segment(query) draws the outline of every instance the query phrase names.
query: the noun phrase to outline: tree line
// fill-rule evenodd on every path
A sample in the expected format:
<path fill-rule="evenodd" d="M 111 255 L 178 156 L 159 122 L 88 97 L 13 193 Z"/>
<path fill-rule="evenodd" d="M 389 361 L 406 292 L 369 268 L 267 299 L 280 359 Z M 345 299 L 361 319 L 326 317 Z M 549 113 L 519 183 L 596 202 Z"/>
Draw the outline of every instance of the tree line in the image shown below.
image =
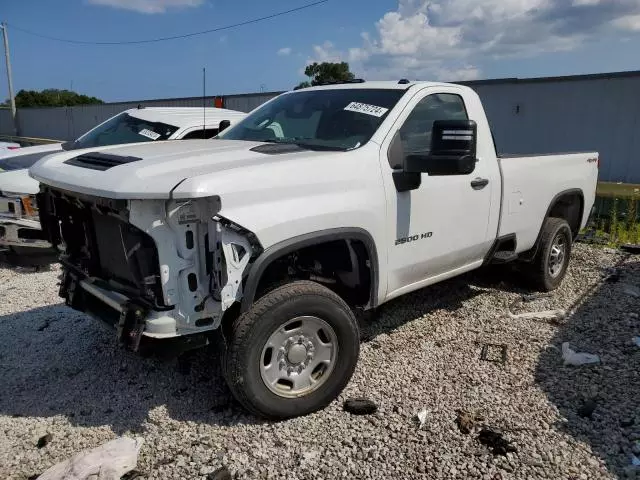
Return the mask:
<path fill-rule="evenodd" d="M 16 94 L 15 99 L 16 107 L 20 108 L 35 107 L 53 107 L 82 105 L 101 104 L 105 102 L 98 98 L 81 94 L 65 89 L 45 89 L 41 91 L 29 90 L 21 90 Z M 1 105 L 5 106 L 9 104 L 8 100 Z"/>

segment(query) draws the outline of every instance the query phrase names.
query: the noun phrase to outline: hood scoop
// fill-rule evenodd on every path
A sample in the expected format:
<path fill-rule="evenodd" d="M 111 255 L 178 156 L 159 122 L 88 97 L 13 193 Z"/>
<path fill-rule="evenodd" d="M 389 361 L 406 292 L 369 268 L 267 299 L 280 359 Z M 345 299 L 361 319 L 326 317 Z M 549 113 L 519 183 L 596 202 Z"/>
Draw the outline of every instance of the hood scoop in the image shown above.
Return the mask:
<path fill-rule="evenodd" d="M 268 143 L 251 148 L 250 151 L 260 153 L 273 155 L 289 153 L 302 151 L 306 149 L 295 144 L 285 143 Z"/>
<path fill-rule="evenodd" d="M 142 158 L 127 156 L 122 156 L 97 152 L 91 152 L 72 158 L 64 162 L 65 164 L 94 170 L 105 171 L 116 166 L 142 160 Z"/>

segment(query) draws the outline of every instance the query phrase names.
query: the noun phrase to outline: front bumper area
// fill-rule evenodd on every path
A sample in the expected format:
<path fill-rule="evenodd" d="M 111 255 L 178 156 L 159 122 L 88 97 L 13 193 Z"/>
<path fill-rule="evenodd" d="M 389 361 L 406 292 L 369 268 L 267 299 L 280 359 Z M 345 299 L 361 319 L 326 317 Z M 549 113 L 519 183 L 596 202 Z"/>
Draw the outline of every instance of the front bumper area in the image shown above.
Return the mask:
<path fill-rule="evenodd" d="M 260 245 L 250 232 L 217 215 L 220 209 L 220 198 L 214 197 L 184 201 L 148 200 L 116 200 L 43 187 L 37 199 L 43 229 L 52 246 L 64 245 L 64 253 L 60 256 L 63 272 L 60 294 L 69 306 L 104 321 L 117 329 L 119 339 L 136 349 L 142 337 L 165 339 L 184 337 L 184 342 L 193 342 L 219 327 L 224 311 L 242 298 L 243 273 L 256 252 L 262 251 Z"/>
<path fill-rule="evenodd" d="M 177 337 L 176 321 L 171 314 L 171 310 L 165 311 L 155 311 L 138 299 L 134 299 L 111 289 L 104 288 L 100 280 L 86 276 L 66 264 L 60 288 L 60 296 L 64 298 L 68 306 L 74 309 L 85 313 L 115 328 L 117 339 L 133 350 L 137 350 L 142 336 L 158 339 L 169 339 Z"/>
<path fill-rule="evenodd" d="M 10 247 L 18 247 L 38 249 L 53 249 L 52 245 L 46 240 L 44 232 L 41 230 L 39 222 L 25 219 L 16 219 L 0 216 L 0 250 L 7 249 Z"/>

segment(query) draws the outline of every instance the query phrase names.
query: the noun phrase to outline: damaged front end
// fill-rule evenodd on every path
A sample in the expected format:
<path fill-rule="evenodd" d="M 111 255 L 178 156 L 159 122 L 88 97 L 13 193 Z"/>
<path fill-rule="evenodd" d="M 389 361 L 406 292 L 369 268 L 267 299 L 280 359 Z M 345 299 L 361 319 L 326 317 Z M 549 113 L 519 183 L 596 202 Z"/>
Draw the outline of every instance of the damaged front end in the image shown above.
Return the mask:
<path fill-rule="evenodd" d="M 52 245 L 64 247 L 60 260 L 63 266 L 60 294 L 69 306 L 98 318 L 116 327 L 118 338 L 133 349 L 137 349 L 142 336 L 165 339 L 206 333 L 219 327 L 223 313 L 242 297 L 243 279 L 248 266 L 261 252 L 260 244 L 251 232 L 218 215 L 221 207 L 219 196 L 188 200 L 115 200 L 69 192 L 43 185 L 37 197 L 42 227 Z"/>

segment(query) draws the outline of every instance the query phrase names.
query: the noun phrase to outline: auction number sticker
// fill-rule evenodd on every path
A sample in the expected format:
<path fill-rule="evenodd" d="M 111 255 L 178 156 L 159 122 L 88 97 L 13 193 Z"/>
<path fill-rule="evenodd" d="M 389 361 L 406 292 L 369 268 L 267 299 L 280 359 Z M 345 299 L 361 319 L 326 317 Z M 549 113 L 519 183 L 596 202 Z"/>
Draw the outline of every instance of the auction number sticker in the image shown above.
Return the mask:
<path fill-rule="evenodd" d="M 381 117 L 389 110 L 386 108 L 373 105 L 356 102 L 352 102 L 343 109 L 349 111 L 366 114 L 377 117 Z"/>
<path fill-rule="evenodd" d="M 148 129 L 143 129 L 137 133 L 140 133 L 138 134 L 144 136 L 153 140 L 157 140 L 160 136 L 161 135 Z"/>

